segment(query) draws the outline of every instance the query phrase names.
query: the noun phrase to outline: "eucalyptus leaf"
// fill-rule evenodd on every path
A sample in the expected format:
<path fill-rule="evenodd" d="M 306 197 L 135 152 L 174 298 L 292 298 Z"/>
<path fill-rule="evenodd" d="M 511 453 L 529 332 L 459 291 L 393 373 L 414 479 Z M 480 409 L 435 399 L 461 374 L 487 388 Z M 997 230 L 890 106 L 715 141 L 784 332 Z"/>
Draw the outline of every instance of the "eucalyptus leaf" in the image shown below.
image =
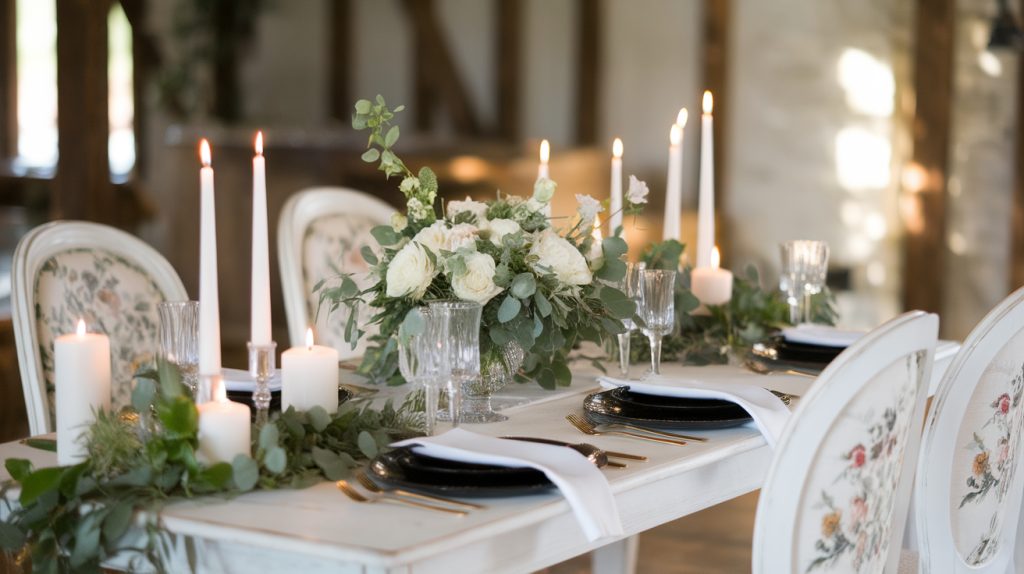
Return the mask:
<path fill-rule="evenodd" d="M 380 152 L 375 148 L 371 148 L 362 154 L 361 158 L 364 162 L 371 163 L 377 161 L 380 157 Z"/>
<path fill-rule="evenodd" d="M 369 100 L 358 100 L 355 105 L 356 112 L 363 115 L 370 113 L 372 104 Z"/>
<path fill-rule="evenodd" d="M 571 385 L 572 377 L 571 371 L 565 363 L 560 361 L 553 361 L 551 366 L 554 373 L 557 384 L 559 386 L 567 387 Z"/>
<path fill-rule="evenodd" d="M 278 428 L 275 424 L 265 424 L 260 431 L 258 445 L 262 449 L 266 451 L 273 447 L 277 446 L 280 434 Z"/>
<path fill-rule="evenodd" d="M 547 368 L 543 368 L 536 374 L 536 380 L 541 387 L 547 390 L 555 390 L 558 384 L 558 380 L 554 371 L 549 367 Z"/>
<path fill-rule="evenodd" d="M 143 412 L 148 411 L 156 395 L 156 386 L 153 380 L 146 378 L 136 378 L 136 385 L 134 390 L 132 391 L 131 400 L 132 407 L 139 412 Z"/>
<path fill-rule="evenodd" d="M 378 452 L 378 449 L 376 441 L 370 433 L 366 431 L 362 431 L 358 437 L 358 446 L 363 455 L 371 459 L 377 456 Z"/>
<path fill-rule="evenodd" d="M 396 233 L 390 225 L 382 225 L 371 228 L 371 233 L 381 246 L 389 246 L 397 244 L 401 239 L 400 234 Z"/>
<path fill-rule="evenodd" d="M 686 290 L 681 293 L 678 299 L 680 303 L 681 308 L 688 313 L 695 311 L 701 304 L 698 298 L 690 291 Z"/>
<path fill-rule="evenodd" d="M 21 551 L 25 544 L 25 537 L 19 528 L 0 519 L 0 549 L 9 552 L 16 553 Z"/>
<path fill-rule="evenodd" d="M 369 265 L 377 265 L 379 261 L 377 256 L 374 253 L 372 247 L 365 245 L 361 248 L 360 252 L 365 262 Z M 319 291 L 315 287 L 314 291 Z"/>
<path fill-rule="evenodd" d="M 95 557 L 98 553 L 101 532 L 100 525 L 96 523 L 95 515 L 88 515 L 80 522 L 75 536 L 74 547 L 71 553 L 70 560 L 71 566 L 78 567 L 82 565 L 91 558 Z"/>
<path fill-rule="evenodd" d="M 399 126 L 392 126 L 388 132 L 385 138 L 384 145 L 388 148 L 392 147 L 397 141 L 399 137 Z"/>
<path fill-rule="evenodd" d="M 552 308 L 550 304 L 540 291 L 536 291 L 534 295 L 534 301 L 537 312 L 543 317 L 547 317 L 551 314 Z"/>
<path fill-rule="evenodd" d="M 239 490 L 245 492 L 253 489 L 259 480 L 259 470 L 256 462 L 243 454 L 238 454 L 232 462 L 232 474 L 235 485 Z"/>
<path fill-rule="evenodd" d="M 511 296 L 506 296 L 498 310 L 498 320 L 502 323 L 507 323 L 517 316 L 522 306 L 519 300 Z"/>
<path fill-rule="evenodd" d="M 316 405 L 305 412 L 314 430 L 319 433 L 324 431 L 331 421 L 331 417 L 322 406 Z"/>
<path fill-rule="evenodd" d="M 313 447 L 312 452 L 315 461 L 318 467 L 323 471 L 325 476 L 328 480 L 335 481 L 344 479 L 349 477 L 351 473 L 348 465 L 343 461 L 339 455 L 325 449 Z"/>
<path fill-rule="evenodd" d="M 285 470 L 287 463 L 287 454 L 283 448 L 275 446 L 268 449 L 265 454 L 263 462 L 268 471 L 275 474 L 280 474 Z"/>
<path fill-rule="evenodd" d="M 133 513 L 133 507 L 129 502 L 125 501 L 112 505 L 109 512 L 103 522 L 102 529 L 103 537 L 110 543 L 116 543 L 128 531 Z"/>
<path fill-rule="evenodd" d="M 9 458 L 5 460 L 5 467 L 7 471 L 15 481 L 22 482 L 26 477 L 32 473 L 33 467 L 31 461 L 24 459 L 19 459 Z"/>
<path fill-rule="evenodd" d="M 19 501 L 22 506 L 26 506 L 32 503 L 44 492 L 56 488 L 64 471 L 64 468 L 58 467 L 38 469 L 21 480 L 22 490 L 19 497 Z"/>
<path fill-rule="evenodd" d="M 536 281 L 533 273 L 525 272 L 517 275 L 513 280 L 511 286 L 512 294 L 519 299 L 524 300 L 534 295 L 536 291 Z"/>

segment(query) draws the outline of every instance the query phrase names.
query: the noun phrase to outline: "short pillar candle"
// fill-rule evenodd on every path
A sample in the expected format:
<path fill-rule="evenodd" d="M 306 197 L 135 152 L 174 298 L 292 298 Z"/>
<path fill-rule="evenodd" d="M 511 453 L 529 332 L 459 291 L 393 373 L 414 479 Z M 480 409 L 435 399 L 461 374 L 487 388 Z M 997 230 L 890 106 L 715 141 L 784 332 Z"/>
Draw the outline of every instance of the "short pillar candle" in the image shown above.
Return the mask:
<path fill-rule="evenodd" d="M 216 386 L 214 400 L 197 405 L 199 413 L 197 437 L 199 441 L 197 460 L 203 464 L 212 465 L 223 462 L 231 463 L 239 454 L 251 457 L 251 411 L 247 405 L 227 400 L 223 395 L 224 391 L 223 381 L 219 381 Z"/>
<path fill-rule="evenodd" d="M 711 256 L 711 266 L 694 268 L 691 273 L 691 291 L 703 305 L 719 305 L 727 303 L 732 299 L 733 275 L 729 270 L 719 268 L 720 258 L 718 247 L 714 247 Z"/>
<path fill-rule="evenodd" d="M 314 406 L 320 405 L 329 413 L 336 413 L 338 408 L 338 366 L 339 354 L 337 350 L 330 347 L 313 345 L 312 329 L 307 329 L 307 345 L 303 347 L 295 347 L 283 352 L 281 357 L 282 379 L 282 410 L 287 410 L 290 405 L 300 411 L 307 411 Z"/>
<path fill-rule="evenodd" d="M 84 321 L 79 320 L 76 333 L 59 336 L 54 340 L 54 373 L 58 464 L 63 466 L 76 464 L 85 460 L 88 455 L 85 444 L 81 437 L 95 420 L 95 413 L 102 409 L 110 415 L 111 407 L 111 360 L 109 339 L 105 334 L 87 333 Z"/>

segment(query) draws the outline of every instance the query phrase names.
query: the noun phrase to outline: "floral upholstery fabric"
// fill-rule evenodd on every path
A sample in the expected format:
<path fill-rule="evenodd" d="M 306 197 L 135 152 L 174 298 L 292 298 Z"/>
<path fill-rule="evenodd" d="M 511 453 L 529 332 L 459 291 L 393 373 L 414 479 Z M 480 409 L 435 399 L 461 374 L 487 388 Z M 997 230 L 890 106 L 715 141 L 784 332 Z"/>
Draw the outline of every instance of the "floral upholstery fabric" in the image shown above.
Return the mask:
<path fill-rule="evenodd" d="M 800 572 L 854 572 L 862 574 L 882 573 L 887 557 L 895 514 L 896 496 L 909 429 L 923 374 L 925 353 L 913 354 L 888 366 L 863 388 L 826 432 L 809 475 L 798 517 L 795 554 Z"/>
<path fill-rule="evenodd" d="M 322 279 L 335 277 L 342 273 L 354 273 L 352 278 L 362 291 L 374 284 L 360 251 L 365 245 L 377 249 L 377 242 L 371 234 L 371 228 L 388 222 L 369 221 L 366 217 L 343 214 L 332 214 L 315 219 L 308 226 L 305 232 L 302 249 L 302 266 L 307 305 L 307 317 L 310 325 L 316 317 L 314 330 L 317 343 L 338 349 L 343 355 L 350 354 L 351 344 L 345 341 L 345 327 L 349 313 L 343 305 L 328 315 L 326 308 L 317 316 L 320 295 L 313 290 Z M 374 310 L 365 305 L 360 308 L 359 324 L 365 326 L 375 314 Z"/>
<path fill-rule="evenodd" d="M 969 566 L 981 565 L 996 555 L 999 549 L 1006 509 L 1019 454 L 1024 411 L 1021 400 L 1024 389 L 1024 329 L 1013 336 L 995 356 L 983 373 L 967 406 L 959 431 L 953 458 L 950 505 L 952 533 L 959 554 Z"/>
<path fill-rule="evenodd" d="M 37 338 L 48 397 L 51 427 L 55 422 L 54 383 L 54 339 L 61 335 L 74 332 L 80 318 L 85 319 L 88 331 L 106 334 L 110 338 L 112 385 L 112 405 L 115 410 L 130 403 L 132 377 L 135 371 L 153 360 L 157 348 L 159 319 L 156 304 L 165 301 L 165 295 L 146 271 L 132 261 L 102 250 L 74 249 L 57 254 L 42 264 L 35 283 Z"/>

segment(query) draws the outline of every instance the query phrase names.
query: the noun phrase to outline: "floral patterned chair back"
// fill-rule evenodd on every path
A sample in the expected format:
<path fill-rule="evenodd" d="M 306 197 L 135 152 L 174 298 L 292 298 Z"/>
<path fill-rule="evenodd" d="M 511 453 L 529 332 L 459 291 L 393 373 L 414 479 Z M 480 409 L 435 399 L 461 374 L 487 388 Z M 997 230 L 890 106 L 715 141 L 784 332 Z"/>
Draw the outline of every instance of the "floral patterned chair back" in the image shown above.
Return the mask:
<path fill-rule="evenodd" d="M 321 280 L 333 278 L 342 273 L 350 273 L 361 290 L 373 284 L 360 250 L 365 246 L 376 249 L 377 243 L 370 230 L 379 225 L 389 225 L 394 208 L 373 196 L 351 189 L 322 187 L 299 191 L 290 197 L 281 213 L 278 229 L 278 254 L 291 346 L 305 345 L 307 328 L 313 328 L 315 340 L 320 344 L 337 348 L 341 359 L 361 356 L 366 346 L 366 338 L 373 330 L 365 327 L 375 313 L 369 306 L 361 306 L 358 322 L 367 332 L 354 349 L 345 339 L 345 327 L 349 315 L 344 306 L 329 313 L 328 307 L 318 312 L 319 296 L 313 289 Z"/>
<path fill-rule="evenodd" d="M 779 440 L 760 495 L 754 531 L 752 573 L 845 573 L 876 574 L 897 572 L 902 537 L 910 501 L 924 409 L 938 329 L 938 316 L 917 311 L 903 314 L 864 336 L 832 362 L 798 403 L 793 416 Z"/>
<path fill-rule="evenodd" d="M 84 319 L 89 330 L 106 334 L 110 339 L 112 376 L 112 404 L 115 409 L 130 403 L 132 377 L 136 369 L 151 361 L 157 351 L 159 318 L 156 307 L 159 302 L 189 299 L 177 274 L 164 257 L 137 237 L 108 226 L 86 222 L 58 221 L 37 227 L 22 238 L 15 251 L 12 275 L 12 303 L 19 363 L 31 432 L 34 436 L 54 429 L 54 338 L 74 331 L 78 320 Z"/>
<path fill-rule="evenodd" d="M 923 572 L 940 573 L 966 572 L 1003 574 L 1014 571 L 1014 554 L 1024 548 L 1018 528 L 1024 482 L 1020 469 L 1022 428 L 1024 424 L 1024 288 L 1014 293 L 986 316 L 966 340 L 945 375 L 935 395 L 924 433 L 915 494 L 918 544 Z M 1024 561 L 1017 557 L 1017 572 L 1024 570 Z"/>

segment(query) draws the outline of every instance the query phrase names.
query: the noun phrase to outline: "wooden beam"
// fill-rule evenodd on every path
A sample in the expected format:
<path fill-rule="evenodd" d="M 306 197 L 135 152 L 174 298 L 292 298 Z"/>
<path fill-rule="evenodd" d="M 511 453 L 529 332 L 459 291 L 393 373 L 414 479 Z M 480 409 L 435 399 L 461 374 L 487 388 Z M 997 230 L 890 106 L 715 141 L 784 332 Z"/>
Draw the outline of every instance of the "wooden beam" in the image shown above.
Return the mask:
<path fill-rule="evenodd" d="M 1009 289 L 1011 293 L 1024 285 L 1024 57 L 1018 57 L 1017 93 L 1016 153 L 1014 181 L 1014 193 L 1012 219 L 1012 236 L 1010 282 Z M 1024 0 L 1021 0 L 1021 9 L 1024 10 Z"/>
<path fill-rule="evenodd" d="M 107 22 L 111 0 L 59 0 L 56 4 L 57 38 L 57 63 L 59 158 L 51 203 L 51 214 L 54 219 L 76 219 L 110 223 L 116 211 L 114 188 L 109 179 L 108 140 L 109 135 L 107 70 L 108 58 Z"/>
<path fill-rule="evenodd" d="M 152 71 L 160 68 L 161 57 L 155 41 L 146 29 L 145 23 L 147 4 L 147 0 L 119 0 L 132 29 L 133 87 L 134 113 L 133 118 L 136 155 L 134 171 L 137 176 L 144 177 L 147 169 L 147 141 L 149 133 L 148 113 L 146 107 L 146 93 Z"/>
<path fill-rule="evenodd" d="M 437 108 L 438 96 L 437 84 L 433 75 L 433 66 L 428 51 L 427 40 L 420 28 L 414 26 L 414 44 L 415 48 L 414 65 L 415 83 L 414 81 L 415 123 L 417 131 L 426 132 L 432 130 L 434 124 L 433 118 Z M 433 12 L 433 0 L 419 0 L 426 5 L 425 10 Z"/>
<path fill-rule="evenodd" d="M 497 52 L 498 90 L 498 133 L 501 138 L 515 142 L 519 136 L 521 56 L 521 22 L 522 7 L 520 0 L 498 0 L 498 48 Z"/>
<path fill-rule="evenodd" d="M 721 214 L 727 213 L 729 183 L 728 178 L 729 147 L 728 128 L 730 119 L 728 81 L 728 62 L 729 24 L 731 16 L 731 0 L 704 0 L 703 33 L 703 77 L 704 89 L 711 91 L 713 99 L 714 133 L 713 148 L 715 161 L 714 166 L 714 188 L 716 213 Z M 719 216 L 716 222 L 716 244 L 720 246 L 723 266 L 731 263 L 729 221 Z M 690 110 L 690 122 L 700 119 L 701 110 Z"/>
<path fill-rule="evenodd" d="M 415 32 L 423 43 L 417 47 L 422 50 L 428 66 L 429 77 L 440 94 L 450 113 L 456 131 L 462 135 L 477 136 L 481 134 L 480 126 L 470 98 L 459 73 L 433 9 L 433 3 L 429 0 L 405 0 L 404 4 L 410 16 Z"/>
<path fill-rule="evenodd" d="M 351 64 L 352 51 L 351 47 L 352 31 L 352 12 L 350 0 L 331 0 L 330 7 L 330 68 L 329 72 L 330 92 L 330 112 L 332 117 L 347 123 L 351 118 L 354 102 L 350 101 Z"/>
<path fill-rule="evenodd" d="M 240 82 L 238 75 L 239 46 L 238 15 L 237 0 L 220 0 L 212 4 L 212 19 L 214 31 L 213 50 L 213 76 L 214 88 L 212 114 L 228 123 L 237 122 L 241 117 L 241 105 Z"/>
<path fill-rule="evenodd" d="M 18 155 L 17 141 L 18 135 L 17 112 L 17 61 L 16 38 L 16 0 L 0 0 L 0 158 L 14 157 Z"/>
<path fill-rule="evenodd" d="M 577 143 L 582 146 L 597 144 L 598 118 L 598 102 L 600 43 L 600 0 L 578 0 L 578 10 L 580 26 L 579 37 L 577 96 Z"/>
<path fill-rule="evenodd" d="M 916 100 L 913 134 L 914 144 L 913 161 L 928 174 L 928 184 L 918 193 L 906 196 L 906 201 L 913 224 L 908 223 L 904 243 L 904 308 L 908 310 L 918 309 L 930 312 L 940 312 L 943 301 L 946 205 L 946 183 L 948 179 L 948 153 L 950 137 L 954 33 L 956 14 L 956 0 L 917 0 L 917 41 L 914 58 L 914 69 Z"/>

